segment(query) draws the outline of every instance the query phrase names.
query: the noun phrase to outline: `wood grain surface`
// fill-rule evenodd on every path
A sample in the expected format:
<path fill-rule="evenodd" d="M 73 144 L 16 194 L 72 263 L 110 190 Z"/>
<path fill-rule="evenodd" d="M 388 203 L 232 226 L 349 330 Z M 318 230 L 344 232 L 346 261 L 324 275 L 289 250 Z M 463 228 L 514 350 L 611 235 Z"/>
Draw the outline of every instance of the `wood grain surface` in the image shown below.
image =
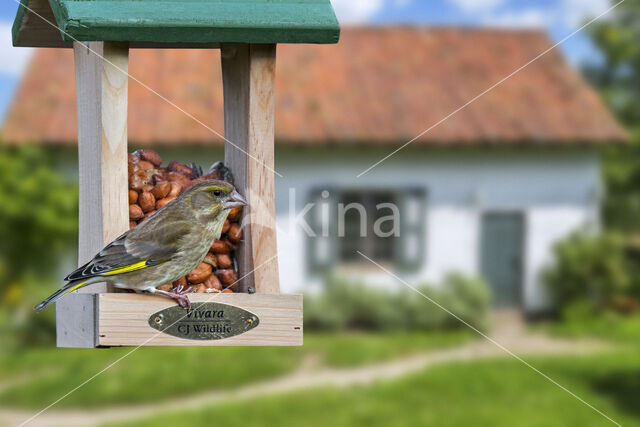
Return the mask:
<path fill-rule="evenodd" d="M 99 346 L 134 346 L 138 345 L 151 346 L 291 346 L 302 345 L 302 307 L 302 295 L 261 294 L 189 294 L 190 302 L 216 302 L 236 306 L 255 314 L 261 320 L 258 326 L 240 335 L 218 340 L 202 341 L 183 339 L 163 333 L 148 325 L 149 317 L 158 311 L 176 305 L 173 301 L 165 297 L 140 294 L 113 294 L 105 293 L 98 296 L 99 311 L 98 324 Z"/>

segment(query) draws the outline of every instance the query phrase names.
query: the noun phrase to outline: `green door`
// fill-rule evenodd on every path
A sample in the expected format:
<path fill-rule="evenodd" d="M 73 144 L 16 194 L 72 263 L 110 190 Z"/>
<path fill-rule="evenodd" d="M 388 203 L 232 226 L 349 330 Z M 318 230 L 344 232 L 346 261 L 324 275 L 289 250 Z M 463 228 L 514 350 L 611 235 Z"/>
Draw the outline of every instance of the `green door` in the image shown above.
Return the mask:
<path fill-rule="evenodd" d="M 481 251 L 481 274 L 491 287 L 494 306 L 499 307 L 512 307 L 519 306 L 521 301 L 523 254 L 523 218 L 521 214 L 515 213 L 489 213 L 483 215 L 482 222 Z"/>

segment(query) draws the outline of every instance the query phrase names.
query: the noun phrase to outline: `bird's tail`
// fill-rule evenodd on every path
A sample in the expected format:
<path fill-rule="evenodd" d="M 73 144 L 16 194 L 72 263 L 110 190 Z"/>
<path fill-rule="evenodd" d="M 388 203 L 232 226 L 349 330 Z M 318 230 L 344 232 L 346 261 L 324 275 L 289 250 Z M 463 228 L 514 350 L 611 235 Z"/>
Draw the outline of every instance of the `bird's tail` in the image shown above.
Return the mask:
<path fill-rule="evenodd" d="M 39 312 L 49 305 L 54 302 L 61 297 L 81 287 L 86 284 L 87 280 L 80 280 L 68 283 L 58 290 L 51 295 L 43 301 L 34 307 L 34 311 L 35 310 Z"/>

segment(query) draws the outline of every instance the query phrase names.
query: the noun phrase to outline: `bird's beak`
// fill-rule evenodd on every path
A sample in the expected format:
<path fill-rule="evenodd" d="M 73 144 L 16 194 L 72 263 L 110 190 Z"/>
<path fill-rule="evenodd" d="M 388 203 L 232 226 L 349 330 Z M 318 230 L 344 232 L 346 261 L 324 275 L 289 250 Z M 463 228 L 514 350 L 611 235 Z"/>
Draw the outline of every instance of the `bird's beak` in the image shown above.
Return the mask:
<path fill-rule="evenodd" d="M 224 209 L 228 209 L 236 207 L 243 206 L 249 205 L 248 204 L 245 198 L 241 195 L 234 189 L 234 191 L 230 194 L 228 199 L 223 203 Z"/>

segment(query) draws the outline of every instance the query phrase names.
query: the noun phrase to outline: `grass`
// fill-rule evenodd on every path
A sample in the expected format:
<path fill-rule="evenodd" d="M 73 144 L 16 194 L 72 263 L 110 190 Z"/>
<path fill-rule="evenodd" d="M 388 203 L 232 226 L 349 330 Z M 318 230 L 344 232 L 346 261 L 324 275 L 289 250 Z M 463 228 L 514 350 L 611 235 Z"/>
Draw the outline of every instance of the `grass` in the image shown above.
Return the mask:
<path fill-rule="evenodd" d="M 367 333 L 309 334 L 305 335 L 305 352 L 309 354 L 318 354 L 325 365 L 333 367 L 347 367 L 382 361 L 405 356 L 421 351 L 438 348 L 448 348 L 472 339 L 473 335 L 470 331 L 459 330 L 446 332 L 377 334 Z"/>
<path fill-rule="evenodd" d="M 96 407 L 115 404 L 133 404 L 156 401 L 174 395 L 184 396 L 206 390 L 231 388 L 285 374 L 297 368 L 305 356 L 317 355 L 323 363 L 329 366 L 343 367 L 380 361 L 432 348 L 450 346 L 472 338 L 469 333 L 460 331 L 448 333 L 438 332 L 426 333 L 378 334 L 353 333 L 349 334 L 305 334 L 305 346 L 288 348 L 266 347 L 231 347 L 209 348 L 196 347 L 176 348 L 142 348 L 134 352 L 100 376 L 60 402 L 56 407 Z M 132 348 L 90 349 L 71 349 L 42 348 L 19 351 L 0 356 L 0 379 L 22 378 L 26 380 L 0 392 L 0 406 L 38 408 L 53 401 L 129 352 Z"/>
<path fill-rule="evenodd" d="M 570 318 L 562 322 L 550 323 L 542 326 L 542 329 L 547 331 L 553 335 L 571 337 L 596 337 L 608 340 L 630 344 L 640 344 L 640 315 L 626 316 L 611 312 L 606 312 L 599 315 L 582 315 L 576 318 Z"/>
<path fill-rule="evenodd" d="M 323 389 L 257 399 L 250 402 L 241 401 L 187 412 L 166 413 L 127 425 L 144 426 L 166 425 L 185 426 L 210 425 L 213 419 L 217 425 L 234 426 L 271 426 L 276 425 L 317 426 L 330 425 L 334 427 L 359 425 L 380 426 L 411 426 L 424 425 L 459 426 L 561 426 L 572 425 L 589 426 L 612 425 L 607 419 L 514 359 L 497 359 L 464 363 L 453 363 L 433 368 L 397 381 L 347 389 Z M 640 425 L 640 406 L 636 403 L 640 392 L 640 352 L 634 350 L 611 354 L 533 359 L 531 363 L 622 425 Z"/>

